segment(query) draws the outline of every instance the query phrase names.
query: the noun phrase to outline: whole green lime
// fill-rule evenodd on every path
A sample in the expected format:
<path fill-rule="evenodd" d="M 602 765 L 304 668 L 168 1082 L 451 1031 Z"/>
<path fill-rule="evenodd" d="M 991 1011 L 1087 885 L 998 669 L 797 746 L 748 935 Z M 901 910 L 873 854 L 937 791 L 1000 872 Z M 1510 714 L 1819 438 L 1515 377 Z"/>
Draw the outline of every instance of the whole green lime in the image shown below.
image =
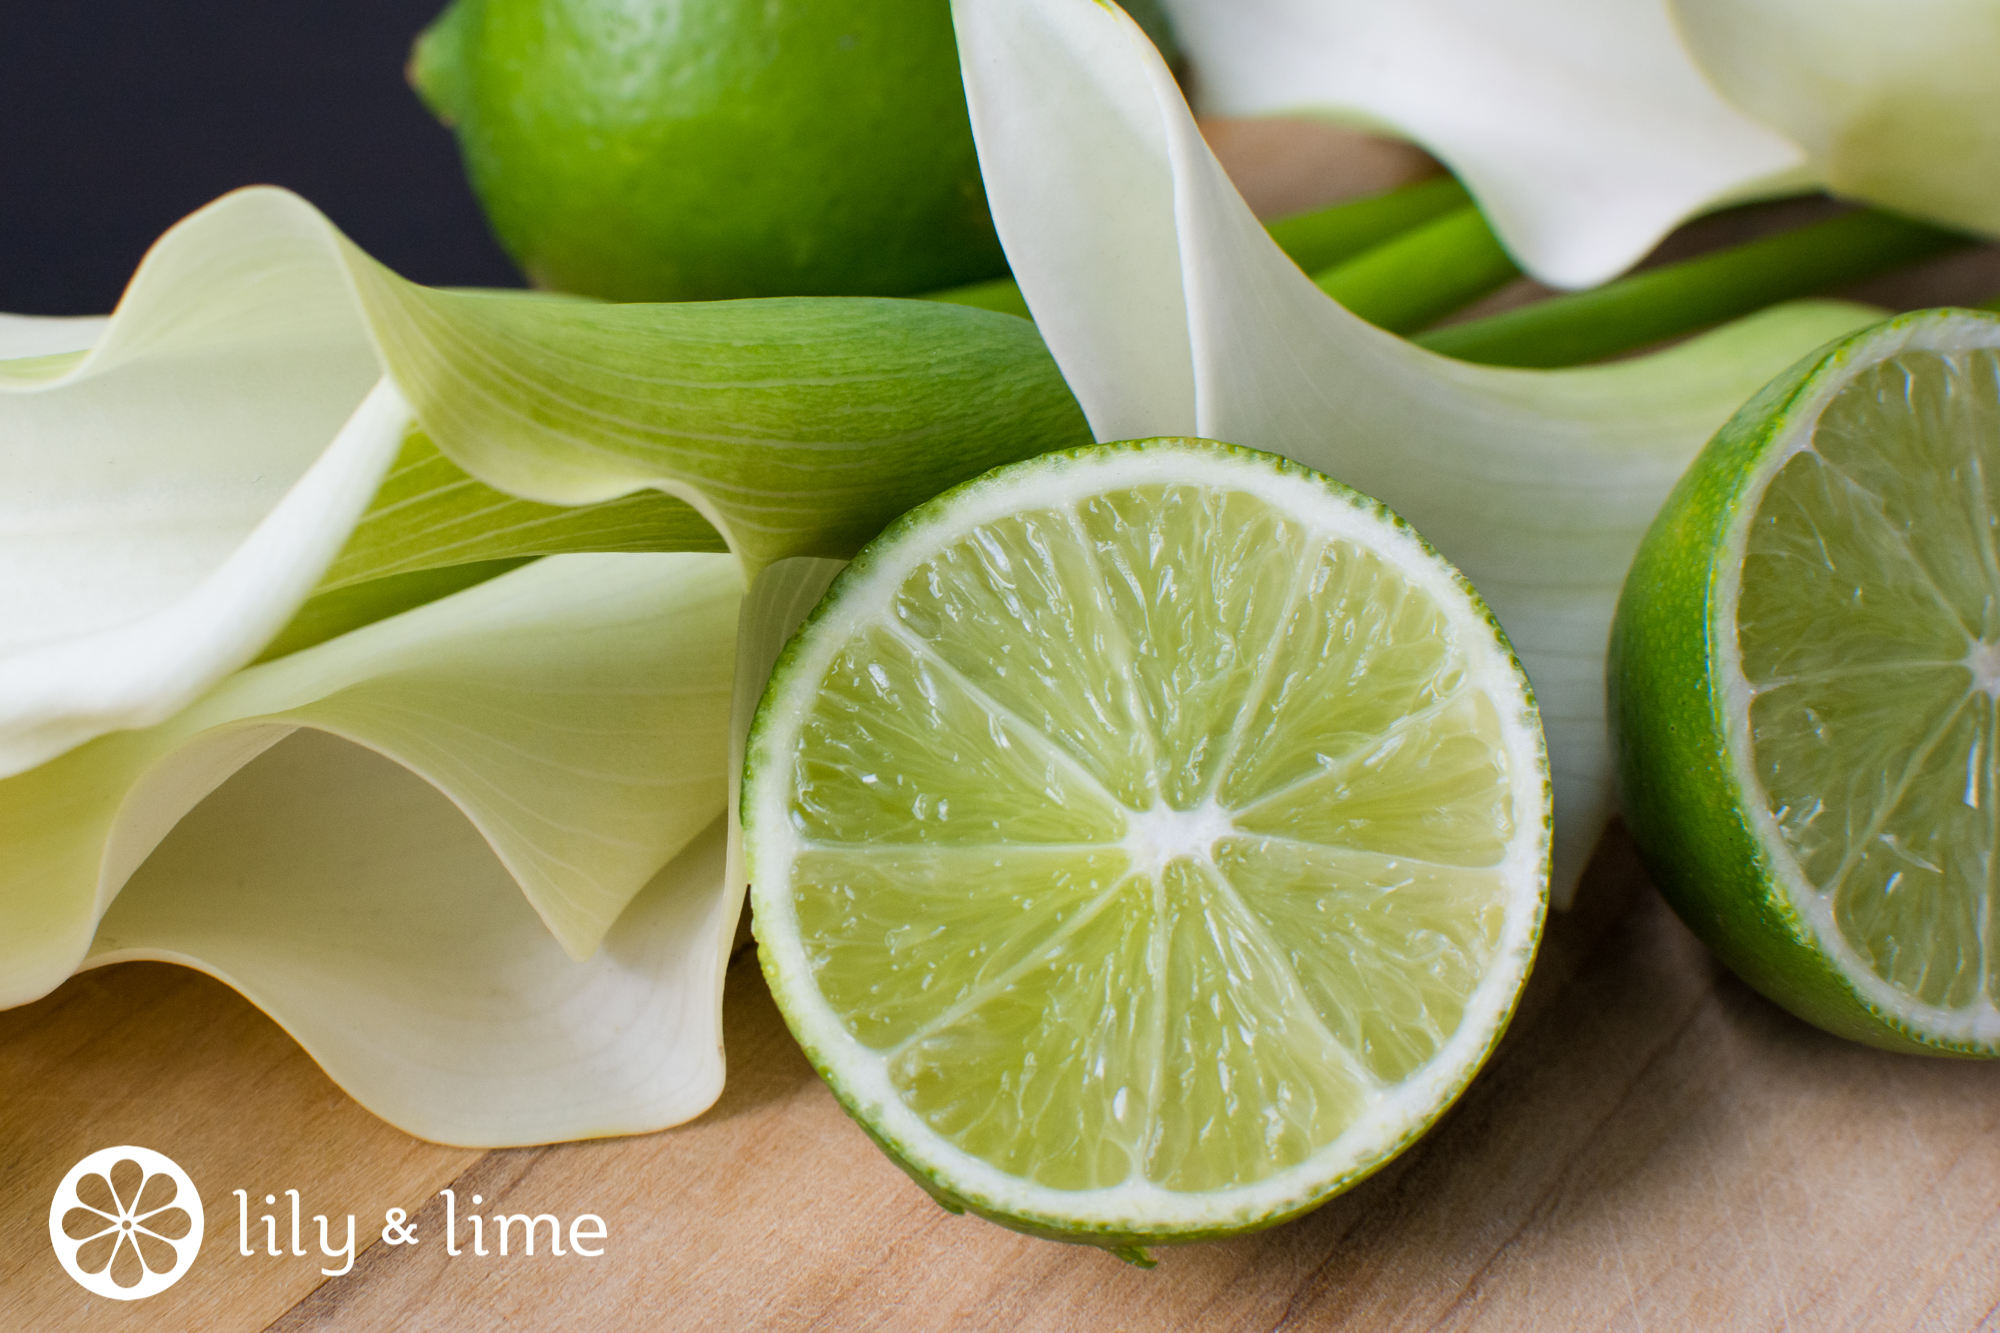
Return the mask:
<path fill-rule="evenodd" d="M 416 41 L 409 77 L 432 111 L 456 130 L 469 174 L 501 241 L 537 285 L 618 300 L 679 300 L 789 294 L 904 294 L 975 281 L 1005 272 L 1005 263 L 986 205 L 963 94 L 947 0 L 458 0 Z"/>

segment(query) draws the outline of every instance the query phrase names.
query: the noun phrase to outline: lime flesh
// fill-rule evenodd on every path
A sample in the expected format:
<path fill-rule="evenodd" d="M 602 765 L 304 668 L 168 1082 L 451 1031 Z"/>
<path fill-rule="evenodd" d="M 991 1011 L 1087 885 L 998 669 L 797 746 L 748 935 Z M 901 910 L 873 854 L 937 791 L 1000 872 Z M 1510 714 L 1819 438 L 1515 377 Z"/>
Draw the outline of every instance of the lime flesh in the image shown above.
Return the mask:
<path fill-rule="evenodd" d="M 1621 604 L 1613 665 L 1632 823 L 1670 899 L 1746 978 L 1814 1022 L 1878 1044 L 1988 1055 L 2000 1048 L 1999 798 L 1994 747 L 2000 666 L 2000 320 L 1967 312 L 1924 312 L 1860 333 L 1744 411 L 1700 460 L 1647 539 Z M 1707 661 L 1694 664 L 1693 635 L 1706 641 Z"/>
<path fill-rule="evenodd" d="M 912 512 L 845 571 L 778 665 L 755 722 L 743 804 L 761 954 L 787 1021 L 850 1111 L 935 1194 L 1025 1229 L 1119 1246 L 1252 1229 L 1319 1203 L 1411 1142 L 1463 1088 L 1505 1025 L 1538 937 L 1546 885 L 1546 764 L 1526 682 L 1487 613 L 1456 573 L 1382 508 L 1292 464 L 1206 442 L 1158 441 L 1077 451 L 999 470 Z"/>

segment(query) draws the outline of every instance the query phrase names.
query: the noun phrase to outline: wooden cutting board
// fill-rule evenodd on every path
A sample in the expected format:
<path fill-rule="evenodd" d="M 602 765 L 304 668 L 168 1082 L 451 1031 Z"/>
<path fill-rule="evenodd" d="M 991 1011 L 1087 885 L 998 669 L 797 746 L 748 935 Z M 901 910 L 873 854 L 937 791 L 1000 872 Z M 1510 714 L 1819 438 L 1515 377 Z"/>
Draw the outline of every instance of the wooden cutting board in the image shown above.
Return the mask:
<path fill-rule="evenodd" d="M 747 950 L 731 968 L 727 1004 L 728 1087 L 717 1107 L 685 1127 L 639 1138 L 480 1154 L 410 1140 L 353 1105 L 277 1027 L 222 985 L 169 965 L 132 964 L 78 977 L 40 1003 L 0 1015 L 0 1330 L 985 1328 L 1670 1329 L 1970 1329 L 2000 1323 L 2000 1067 L 1884 1054 L 1823 1035 L 1766 1003 L 1719 968 L 1650 889 L 1623 836 L 1613 832 L 1570 914 L 1554 918 L 1520 1014 L 1492 1063 L 1434 1132 L 1382 1173 L 1310 1216 L 1250 1238 L 1161 1250 L 1151 1272 L 1085 1248 L 1035 1240 L 940 1210 L 847 1120 L 788 1038 Z M 138 1305 L 93 1299 L 58 1269 L 45 1233 L 48 1204 L 65 1169 L 89 1150 L 123 1142 L 166 1150 L 201 1184 L 211 1229 L 200 1259 L 178 1287 Z M 602 1216 L 609 1234 L 598 1257 L 534 1256 L 472 1255 L 462 1219 L 457 1258 L 443 1252 L 441 1188 L 505 1213 Z M 357 1216 L 363 1248 L 350 1274 L 324 1279 L 311 1215 Z M 276 1214 L 280 1246 L 289 1250 L 286 1188 L 300 1190 L 309 1258 L 264 1255 L 258 1215 Z M 279 1199 L 252 1209 L 252 1259 L 239 1254 L 236 1188 Z M 379 1229 L 392 1206 L 415 1218 L 417 1245 L 387 1245 Z"/>

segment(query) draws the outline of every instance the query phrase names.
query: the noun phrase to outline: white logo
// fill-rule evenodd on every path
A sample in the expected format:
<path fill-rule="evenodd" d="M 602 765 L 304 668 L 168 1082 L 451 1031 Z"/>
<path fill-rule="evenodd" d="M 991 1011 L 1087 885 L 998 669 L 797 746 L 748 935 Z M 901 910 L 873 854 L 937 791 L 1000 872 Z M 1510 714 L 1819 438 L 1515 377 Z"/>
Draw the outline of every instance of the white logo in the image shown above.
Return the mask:
<path fill-rule="evenodd" d="M 49 1211 L 49 1234 L 60 1264 L 75 1281 L 96 1295 L 119 1300 L 135 1300 L 153 1296 L 173 1285 L 193 1263 L 203 1237 L 204 1217 L 200 1196 L 189 1176 L 168 1157 L 141 1146 L 119 1146 L 92 1153 L 70 1169 L 57 1190 Z"/>

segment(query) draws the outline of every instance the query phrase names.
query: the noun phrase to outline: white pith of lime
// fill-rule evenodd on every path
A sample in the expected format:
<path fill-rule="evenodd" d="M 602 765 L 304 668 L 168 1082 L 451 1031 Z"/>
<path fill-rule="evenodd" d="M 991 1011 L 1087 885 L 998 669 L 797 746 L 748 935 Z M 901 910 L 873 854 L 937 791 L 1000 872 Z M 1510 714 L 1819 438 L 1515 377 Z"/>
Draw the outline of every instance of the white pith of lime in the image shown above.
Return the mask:
<path fill-rule="evenodd" d="M 912 511 L 844 572 L 774 670 L 752 730 L 742 804 L 761 955 L 786 1019 L 843 1104 L 940 1195 L 1015 1224 L 1081 1239 L 1165 1240 L 1256 1228 L 1322 1202 L 1411 1143 L 1462 1090 L 1499 1037 L 1528 971 L 1545 908 L 1548 844 L 1547 759 L 1527 682 L 1486 609 L 1456 572 L 1379 504 L 1285 461 L 1205 441 L 1150 441 L 1062 453 L 995 471 Z M 1065 977 L 1097 964 L 1106 979 L 1104 1014 L 1145 1013 L 1146 1033 L 1084 1049 L 992 1046 L 992 1070 L 916 1059 L 1014 998 L 1031 1021 L 1064 1022 Z M 1042 1120 L 1011 1139 L 952 1128 L 952 1095 L 1018 1055 L 1017 1108 L 1044 1092 Z M 931 1014 L 873 999 L 939 938 L 978 983 Z M 1217 1034 L 1216 1079 L 1277 1072 L 1240 1098 L 1189 1082 L 1166 1088 L 1168 1029 L 1185 1036 L 1206 1025 Z M 1145 916 L 1149 933 L 1133 967 L 1082 949 L 1086 931 Z M 925 714 L 965 722 L 883 742 L 901 764 L 830 763 Z M 1349 934 L 1274 936 L 1271 916 L 1351 912 Z M 1290 899 L 1251 879 L 1285 847 L 1306 888 Z M 826 929 L 830 902 L 865 915 L 871 902 L 896 908 L 849 939 Z M 1379 729 L 1292 735 L 1288 727 L 1345 708 Z M 1465 865 L 1364 848 L 1370 839 L 1470 853 Z M 1369 938 L 1362 906 L 1430 924 Z M 829 839 L 819 804 L 873 812 Z M 1206 1095 L 1229 1114 L 1195 1126 L 1174 1120 Z M 1372 968 L 1382 995 L 1348 994 L 1333 982 Z M 886 965 L 850 966 L 879 926 Z M 912 1001 L 954 984 L 933 960 Z M 1169 994 L 1174 967 L 1217 984 Z M 1462 784 L 1412 803 L 1410 792 L 1456 773 Z M 1317 831 L 1311 844 L 1236 820 Z M 1451 1012 L 1446 1029 L 1422 1032 L 1429 1004 Z M 1071 965 L 1040 990 L 1027 984 L 1056 959 Z M 1232 930 L 1185 934 L 1184 926 L 1225 916 Z M 1206 1053 L 1189 1046 L 1180 1067 L 1204 1075 Z M 1117 1057 L 1131 1077 L 1092 1083 Z M 1349 669 L 1348 693 L 1314 675 Z M 1378 954 L 1407 950 L 1400 973 Z M 874 712 L 850 685 L 879 692 Z M 988 595 L 997 618 L 970 615 Z M 1266 1045 L 1246 1059 L 1234 1039 Z"/>

